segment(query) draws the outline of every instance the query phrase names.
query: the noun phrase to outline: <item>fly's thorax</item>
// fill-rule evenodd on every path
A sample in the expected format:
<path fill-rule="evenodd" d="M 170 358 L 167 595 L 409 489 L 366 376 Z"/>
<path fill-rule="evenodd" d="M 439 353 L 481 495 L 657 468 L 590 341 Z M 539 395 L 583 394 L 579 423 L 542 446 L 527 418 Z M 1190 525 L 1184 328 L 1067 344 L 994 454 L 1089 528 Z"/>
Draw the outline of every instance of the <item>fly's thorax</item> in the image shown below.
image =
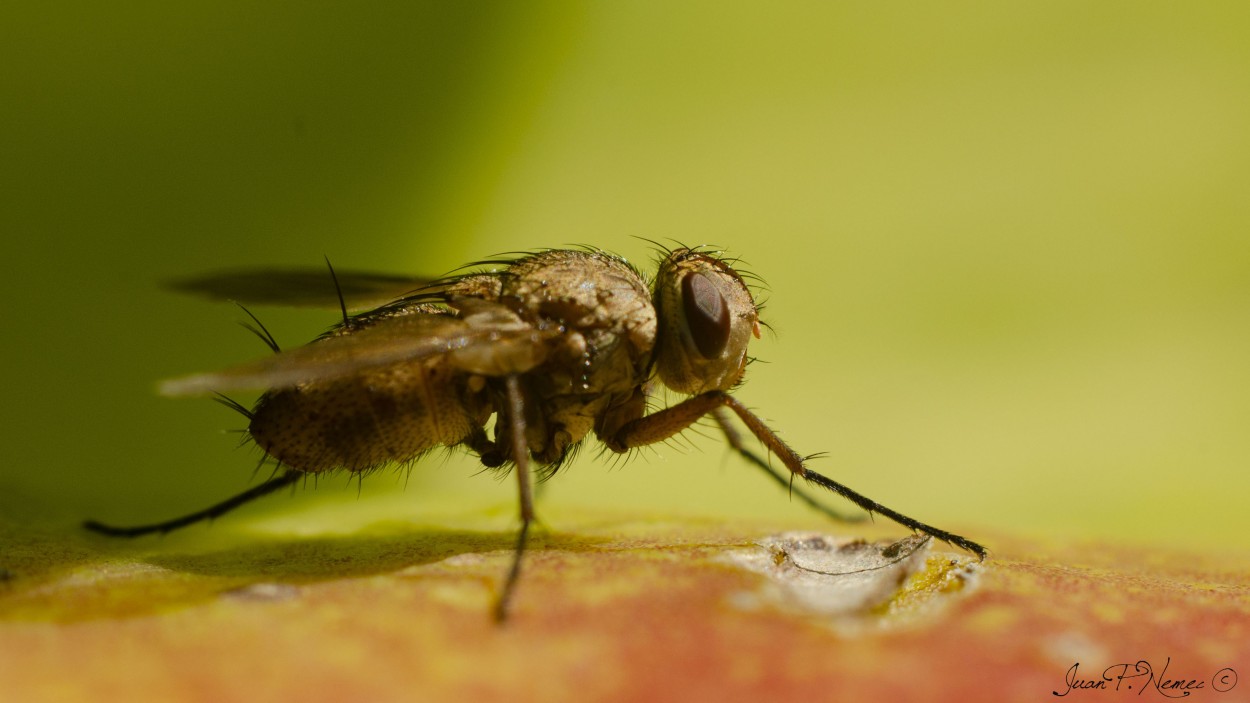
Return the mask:
<path fill-rule="evenodd" d="M 331 327 L 321 338 L 326 338 L 346 336 L 388 321 L 415 315 L 448 315 L 448 311 L 439 306 L 427 303 L 405 303 L 399 302 L 385 305 L 351 317 L 342 322 Z"/>
<path fill-rule="evenodd" d="M 659 322 L 657 334 L 655 365 L 660 380 L 671 389 L 688 394 L 729 389 L 741 379 L 747 360 L 746 353 L 751 336 L 760 337 L 758 312 L 750 292 L 739 274 L 726 262 L 708 253 L 678 248 L 667 255 L 660 265 L 655 284 L 654 302 Z"/>
<path fill-rule="evenodd" d="M 630 397 L 649 375 L 656 331 L 656 318 L 649 289 L 641 274 L 621 258 L 598 251 L 545 251 L 519 260 L 497 275 L 502 285 L 497 299 L 535 327 L 560 330 L 560 334 L 548 347 L 548 356 L 524 380 L 538 414 L 528 426 L 540 436 L 526 438 L 535 459 L 544 464 L 558 464 L 567 450 L 593 430 L 599 417 L 620 397 Z"/>
<path fill-rule="evenodd" d="M 602 252 L 556 250 L 541 253 L 516 261 L 502 277 L 500 301 L 517 310 L 522 317 L 539 324 L 556 324 L 570 332 L 582 333 L 591 348 L 589 352 L 592 359 L 599 350 L 596 345 L 604 343 L 621 344 L 639 369 L 644 370 L 652 352 L 655 338 L 656 318 L 649 291 L 641 275 L 622 258 Z"/>
<path fill-rule="evenodd" d="M 593 428 L 597 417 L 618 398 L 629 396 L 644 382 L 647 369 L 645 362 L 632 353 L 628 344 L 624 343 L 610 330 L 594 330 L 584 333 L 571 331 L 566 333 L 557 352 L 529 379 L 536 400 L 553 431 L 562 430 L 567 434 L 567 443 L 579 441 Z"/>

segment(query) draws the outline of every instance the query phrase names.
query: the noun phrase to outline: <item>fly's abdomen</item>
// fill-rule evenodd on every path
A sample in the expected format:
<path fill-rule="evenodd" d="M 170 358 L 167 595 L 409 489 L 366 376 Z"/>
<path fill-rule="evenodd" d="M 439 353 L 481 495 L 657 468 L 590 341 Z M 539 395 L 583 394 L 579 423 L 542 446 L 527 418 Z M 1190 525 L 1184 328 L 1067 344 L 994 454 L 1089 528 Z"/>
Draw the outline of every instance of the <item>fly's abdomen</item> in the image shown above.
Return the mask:
<path fill-rule="evenodd" d="M 467 437 L 474 425 L 464 405 L 464 377 L 453 369 L 428 361 L 379 368 L 344 378 L 303 384 L 294 388 L 271 391 L 262 396 L 255 407 L 249 430 L 254 442 L 285 467 L 308 472 L 321 472 L 342 469 L 358 472 L 376 468 L 387 463 L 410 461 L 432 447 L 457 444 Z"/>

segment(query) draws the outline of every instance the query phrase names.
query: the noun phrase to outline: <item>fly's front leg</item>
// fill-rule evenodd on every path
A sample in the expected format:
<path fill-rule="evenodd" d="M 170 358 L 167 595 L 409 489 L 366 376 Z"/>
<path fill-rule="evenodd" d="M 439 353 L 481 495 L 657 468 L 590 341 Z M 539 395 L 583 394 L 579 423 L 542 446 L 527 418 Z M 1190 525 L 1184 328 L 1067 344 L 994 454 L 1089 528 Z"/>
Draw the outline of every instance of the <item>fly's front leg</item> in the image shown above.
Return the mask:
<path fill-rule="evenodd" d="M 738 401 L 732 397 L 722 393 L 726 405 L 735 412 L 752 433 L 782 460 L 791 471 L 808 481 L 827 489 L 853 502 L 868 512 L 882 515 L 901 525 L 974 553 L 982 560 L 989 554 L 985 547 L 964 537 L 933 527 L 902 514 L 876 502 L 863 495 L 804 466 L 801 458 L 755 415 Z"/>
<path fill-rule="evenodd" d="M 803 458 L 787 445 L 758 418 L 730 395 L 722 391 L 710 391 L 690 398 L 676 405 L 626 423 L 611 437 L 604 440 L 609 447 L 618 452 L 663 441 L 680 433 L 708 414 L 718 415 L 722 408 L 727 406 L 734 411 L 757 438 L 795 475 L 806 479 L 812 473 L 803 465 Z M 726 430 L 732 445 L 736 436 L 731 430 Z"/>
<path fill-rule="evenodd" d="M 796 488 L 793 484 L 794 473 L 785 476 L 766 461 L 745 446 L 739 433 L 730 423 L 723 408 L 716 408 L 712 414 L 731 448 L 751 463 L 762 470 L 779 485 L 817 511 L 836 521 L 847 522 L 861 522 L 868 516 L 864 513 L 857 513 L 853 515 L 845 515 L 825 505 L 802 488 Z"/>
<path fill-rule="evenodd" d="M 688 399 L 677 405 L 624 424 L 607 445 L 615 451 L 621 451 L 662 441 L 683 431 L 707 414 L 726 406 L 735 413 L 756 438 L 764 444 L 794 475 L 844 497 L 870 513 L 880 514 L 900 524 L 976 554 L 981 560 L 987 556 L 987 550 L 979 544 L 965 538 L 920 522 L 880 504 L 806 467 L 801 456 L 790 447 L 758 417 L 733 397 L 722 391 L 711 391 Z"/>

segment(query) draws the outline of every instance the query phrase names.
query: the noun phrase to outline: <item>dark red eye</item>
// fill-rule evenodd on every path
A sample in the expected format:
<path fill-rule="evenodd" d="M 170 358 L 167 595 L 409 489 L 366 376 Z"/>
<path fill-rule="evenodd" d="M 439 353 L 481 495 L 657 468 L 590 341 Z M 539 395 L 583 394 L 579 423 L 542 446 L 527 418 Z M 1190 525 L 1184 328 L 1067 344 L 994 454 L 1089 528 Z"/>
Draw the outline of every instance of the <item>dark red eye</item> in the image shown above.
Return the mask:
<path fill-rule="evenodd" d="M 728 305 L 713 282 L 706 275 L 696 272 L 688 275 L 682 280 L 682 297 L 686 323 L 699 353 L 706 359 L 716 358 L 726 347 L 729 337 L 731 324 Z"/>

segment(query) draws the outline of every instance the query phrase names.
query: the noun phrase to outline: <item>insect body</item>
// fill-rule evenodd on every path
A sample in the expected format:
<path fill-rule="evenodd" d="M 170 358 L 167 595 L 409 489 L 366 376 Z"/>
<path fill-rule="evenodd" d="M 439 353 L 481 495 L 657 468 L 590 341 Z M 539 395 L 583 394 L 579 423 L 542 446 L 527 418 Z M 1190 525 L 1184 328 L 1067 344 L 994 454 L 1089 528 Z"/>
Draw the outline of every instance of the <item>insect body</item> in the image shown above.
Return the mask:
<path fill-rule="evenodd" d="M 842 495 L 871 513 L 880 513 L 906 526 L 985 557 L 981 545 L 899 514 L 805 467 L 803 459 L 729 392 L 744 376 L 749 338 L 759 336 L 758 310 L 746 282 L 730 263 L 709 251 L 681 248 L 664 253 L 653 284 L 620 257 L 595 250 L 549 250 L 507 261 L 505 268 L 436 280 L 375 309 L 349 317 L 340 291 L 343 321 L 315 342 L 250 364 L 165 382 L 161 390 L 168 395 L 196 395 L 250 388 L 267 389 L 251 411 L 236 405 L 248 418 L 250 437 L 280 469 L 269 481 L 206 510 L 162 523 L 122 529 L 89 521 L 86 527 L 106 534 L 130 536 L 167 531 L 216 516 L 307 475 L 340 470 L 363 473 L 391 463 L 409 461 L 437 446 L 462 446 L 475 453 L 486 467 L 511 467 L 518 479 L 521 525 L 514 560 L 494 612 L 502 620 L 518 575 L 528 528 L 534 517 L 531 493 L 531 465 L 548 476 L 591 434 L 616 453 L 670 439 L 707 415 L 716 421 L 733 447 L 784 486 L 797 477 Z M 790 470 L 788 478 L 744 447 L 732 426 L 730 412 Z M 658 383 L 689 398 L 648 415 L 648 401 Z M 201 282 L 212 295 L 228 296 L 239 287 L 236 275 Z M 799 488 L 796 495 L 818 507 L 816 500 Z"/>

